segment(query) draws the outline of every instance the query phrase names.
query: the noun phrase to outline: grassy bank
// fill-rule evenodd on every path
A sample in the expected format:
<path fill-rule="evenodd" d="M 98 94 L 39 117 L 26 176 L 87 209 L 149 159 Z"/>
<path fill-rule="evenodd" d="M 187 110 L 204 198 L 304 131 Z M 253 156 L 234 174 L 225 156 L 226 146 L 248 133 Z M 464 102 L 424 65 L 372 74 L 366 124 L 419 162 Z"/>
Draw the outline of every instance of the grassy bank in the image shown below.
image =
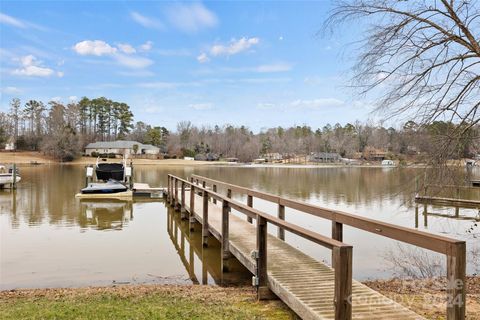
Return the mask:
<path fill-rule="evenodd" d="M 125 286 L 70 289 L 43 289 L 6 291 L 0 292 L 0 319 L 164 319 L 296 319 L 295 315 L 280 301 L 267 301 L 257 302 L 255 293 L 251 287 L 241 288 L 226 288 L 207 286 L 146 285 L 140 286 Z M 364 282 L 369 286 L 428 319 L 446 319 L 445 314 L 445 279 L 406 280 L 392 279 Z M 467 320 L 480 320 L 480 277 L 468 277 L 467 282 Z"/>
<path fill-rule="evenodd" d="M 196 286 L 146 285 L 144 286 L 127 286 L 92 288 L 67 289 L 21 290 L 0 292 L 0 319 L 147 319 L 291 319 L 295 317 L 280 301 L 256 302 L 255 293 L 251 288 L 224 288 L 208 286 Z"/>

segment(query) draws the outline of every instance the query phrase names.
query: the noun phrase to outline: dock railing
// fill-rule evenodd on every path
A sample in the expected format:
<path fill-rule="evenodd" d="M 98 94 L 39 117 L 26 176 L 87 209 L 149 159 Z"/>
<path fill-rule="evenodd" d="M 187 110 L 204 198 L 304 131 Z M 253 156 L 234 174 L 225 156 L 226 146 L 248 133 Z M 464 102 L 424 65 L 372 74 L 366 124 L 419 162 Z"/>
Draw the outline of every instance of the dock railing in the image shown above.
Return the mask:
<path fill-rule="evenodd" d="M 221 235 L 222 257 L 225 258 L 231 255 L 229 248 L 229 216 L 232 209 L 244 214 L 249 218 L 256 220 L 256 251 L 251 253 L 256 262 L 256 272 L 254 280 L 257 290 L 258 299 L 269 298 L 272 294 L 268 287 L 267 264 L 268 257 L 267 240 L 268 236 L 267 227 L 269 223 L 332 250 L 333 260 L 335 264 L 334 273 L 334 299 L 335 319 L 352 319 L 352 307 L 350 302 L 352 291 L 352 246 L 298 226 L 244 204 L 231 198 L 231 194 L 226 196 L 216 192 L 216 187 L 210 188 L 206 186 L 207 180 L 199 184 L 199 179 L 188 181 L 170 174 L 168 174 L 168 186 L 167 201 L 177 209 L 182 210 L 186 206 L 185 192 L 188 186 L 190 190 L 190 223 L 193 219 L 195 204 L 195 193 L 200 193 L 202 197 L 202 236 L 204 245 L 206 246 L 209 233 L 208 218 L 209 211 L 208 206 L 209 200 L 222 203 L 222 226 Z M 181 197 L 177 196 L 180 188 Z"/>
<path fill-rule="evenodd" d="M 446 255 L 447 299 L 447 320 L 465 319 L 466 307 L 466 284 L 465 280 L 466 270 L 466 242 L 464 241 L 412 229 L 360 216 L 317 206 L 299 201 L 283 198 L 279 196 L 212 179 L 197 175 L 192 175 L 191 179 L 204 188 L 210 185 L 216 190 L 219 186 L 227 190 L 227 194 L 231 199 L 233 192 L 247 196 L 248 207 L 253 207 L 253 197 L 277 204 L 278 208 L 278 221 L 283 221 L 285 216 L 285 208 L 290 208 L 331 221 L 332 225 L 331 238 L 342 243 L 343 240 L 343 224 L 362 230 L 419 247 Z M 282 229 L 290 231 L 278 222 L 278 237 L 284 240 L 284 233 Z M 332 268 L 336 267 L 336 259 L 332 256 Z"/>

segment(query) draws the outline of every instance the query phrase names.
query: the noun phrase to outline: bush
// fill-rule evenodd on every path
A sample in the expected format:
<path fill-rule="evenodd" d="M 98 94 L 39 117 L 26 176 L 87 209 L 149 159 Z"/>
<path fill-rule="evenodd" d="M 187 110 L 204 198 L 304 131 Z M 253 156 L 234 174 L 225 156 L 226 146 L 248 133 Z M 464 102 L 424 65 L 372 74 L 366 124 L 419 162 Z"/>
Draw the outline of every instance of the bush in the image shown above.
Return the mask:
<path fill-rule="evenodd" d="M 92 152 L 91 151 L 91 156 L 94 157 L 98 157 L 99 153 L 98 155 L 98 152 L 94 152 L 96 151 Z"/>
<path fill-rule="evenodd" d="M 116 154 L 114 153 L 108 153 L 108 158 L 115 158 L 116 156 Z"/>

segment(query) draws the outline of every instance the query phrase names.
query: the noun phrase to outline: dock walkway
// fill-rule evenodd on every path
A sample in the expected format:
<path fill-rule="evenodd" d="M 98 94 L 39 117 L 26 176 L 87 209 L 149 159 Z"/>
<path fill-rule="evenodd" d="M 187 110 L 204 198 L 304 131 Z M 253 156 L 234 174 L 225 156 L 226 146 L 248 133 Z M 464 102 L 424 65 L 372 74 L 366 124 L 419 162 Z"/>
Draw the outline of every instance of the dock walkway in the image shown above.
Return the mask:
<path fill-rule="evenodd" d="M 343 224 L 348 226 L 400 241 L 445 255 L 447 274 L 447 320 L 465 319 L 465 299 L 466 245 L 464 241 L 407 228 L 368 218 L 325 208 L 228 183 L 192 174 L 190 181 L 168 174 L 167 201 L 181 212 L 181 217 L 189 220 L 191 231 L 197 221 L 201 224 L 202 245 L 207 246 L 209 236 L 213 235 L 221 243 L 222 269 L 228 273 L 229 259 L 233 256 L 253 274 L 252 284 L 257 288 L 257 299 L 279 298 L 303 319 L 424 319 L 405 307 L 352 279 L 352 258 L 353 246 L 343 243 Z M 298 226 L 285 220 L 285 208 L 294 209 L 329 221 L 333 224 L 331 237 Z M 285 230 L 311 241 L 332 251 L 332 267 L 318 261 L 284 241 Z M 275 204 L 278 208 L 276 216 L 261 211 L 253 207 L 254 197 Z M 232 198 L 233 193 L 247 197 L 247 205 Z M 278 227 L 277 237 L 267 232 L 268 224 Z M 232 209 L 248 218 L 243 219 L 232 213 Z"/>
<path fill-rule="evenodd" d="M 269 255 L 267 270 L 269 288 L 303 319 L 334 319 L 334 274 L 333 269 L 307 255 L 283 241 L 270 234 L 267 239 Z M 360 319 L 422 319 L 422 317 L 359 282 L 352 280 L 353 303 L 352 308 L 352 319 Z M 256 227 L 245 220 L 231 214 L 230 219 L 229 248 L 232 254 L 254 274 L 256 273 L 256 263 L 250 253 L 256 249 Z M 221 242 L 222 218 L 222 206 L 208 201 L 208 224 L 210 233 Z M 202 224 L 203 205 L 201 196 L 195 195 L 194 218 Z M 190 200 L 190 191 L 185 191 L 185 198 Z M 190 207 L 187 203 L 184 208 L 190 213 Z"/>

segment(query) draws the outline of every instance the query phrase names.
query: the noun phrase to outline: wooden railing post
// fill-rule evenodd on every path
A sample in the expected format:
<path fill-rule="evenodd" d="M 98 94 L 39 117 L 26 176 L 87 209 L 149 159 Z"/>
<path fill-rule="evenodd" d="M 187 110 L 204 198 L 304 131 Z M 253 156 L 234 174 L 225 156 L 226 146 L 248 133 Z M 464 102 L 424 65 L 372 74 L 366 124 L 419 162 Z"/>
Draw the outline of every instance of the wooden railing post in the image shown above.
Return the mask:
<path fill-rule="evenodd" d="M 269 294 L 267 274 L 267 220 L 263 217 L 257 214 L 257 226 L 256 231 L 257 240 L 256 238 L 257 252 L 257 273 L 256 275 L 258 283 L 257 290 L 257 296 L 258 300 L 266 299 Z"/>
<path fill-rule="evenodd" d="M 215 192 L 217 192 L 217 187 L 214 183 L 212 187 L 213 192 L 217 193 Z M 212 201 L 215 205 L 217 202 L 218 201 L 214 198 L 212 198 Z"/>
<path fill-rule="evenodd" d="M 204 247 L 208 246 L 208 237 L 209 233 L 208 220 L 208 193 L 205 191 L 203 191 L 203 208 L 202 227 L 202 243 Z"/>
<path fill-rule="evenodd" d="M 167 185 L 166 200 L 169 205 L 170 203 L 170 197 L 171 193 L 170 186 L 170 182 L 171 178 L 169 174 L 167 177 Z"/>
<path fill-rule="evenodd" d="M 227 198 L 232 198 L 232 190 L 231 189 L 227 189 Z M 231 211 L 230 207 L 229 209 L 229 213 Z"/>
<path fill-rule="evenodd" d="M 338 241 L 343 242 L 343 224 L 335 221 L 332 221 L 332 229 L 331 233 L 332 235 L 332 239 L 334 239 Z M 335 268 L 335 262 L 336 262 L 334 258 L 334 251 L 332 251 L 332 268 Z"/>
<path fill-rule="evenodd" d="M 278 206 L 278 218 L 282 220 L 285 220 L 285 206 L 280 204 Z M 284 240 L 285 240 L 285 231 L 283 228 L 279 227 L 278 226 L 277 236 L 279 239 Z"/>
<path fill-rule="evenodd" d="M 192 231 L 194 230 L 195 217 L 194 213 L 195 207 L 195 187 L 193 183 L 192 183 L 190 187 L 190 203 L 189 222 L 189 230 Z"/>
<path fill-rule="evenodd" d="M 182 180 L 181 185 L 181 219 L 185 219 L 186 217 L 185 200 L 185 182 L 183 181 Z"/>
<path fill-rule="evenodd" d="M 447 320 L 456 320 L 465 319 L 466 311 L 466 284 L 465 280 L 466 266 L 466 242 L 460 242 L 455 244 L 451 244 L 448 248 L 447 257 Z"/>
<path fill-rule="evenodd" d="M 175 187 L 174 194 L 174 199 L 175 197 L 174 205 L 174 209 L 177 210 L 178 210 L 179 205 L 178 198 L 178 181 L 176 177 L 174 179 L 174 189 Z"/>
<path fill-rule="evenodd" d="M 248 206 L 253 208 L 253 196 L 249 195 L 247 195 L 247 204 Z M 249 216 L 247 216 L 247 222 L 251 223 L 253 222 L 251 217 Z"/>
<path fill-rule="evenodd" d="M 338 320 L 350 320 L 352 316 L 352 247 L 346 246 L 341 247 L 334 247 L 333 250 L 334 264 L 336 267 L 334 271 L 335 277 L 334 299 L 335 319 Z"/>
<path fill-rule="evenodd" d="M 222 269 L 224 272 L 228 271 L 228 265 L 227 261 L 231 256 L 231 254 L 229 248 L 229 203 L 225 200 L 223 200 L 222 203 Z"/>

